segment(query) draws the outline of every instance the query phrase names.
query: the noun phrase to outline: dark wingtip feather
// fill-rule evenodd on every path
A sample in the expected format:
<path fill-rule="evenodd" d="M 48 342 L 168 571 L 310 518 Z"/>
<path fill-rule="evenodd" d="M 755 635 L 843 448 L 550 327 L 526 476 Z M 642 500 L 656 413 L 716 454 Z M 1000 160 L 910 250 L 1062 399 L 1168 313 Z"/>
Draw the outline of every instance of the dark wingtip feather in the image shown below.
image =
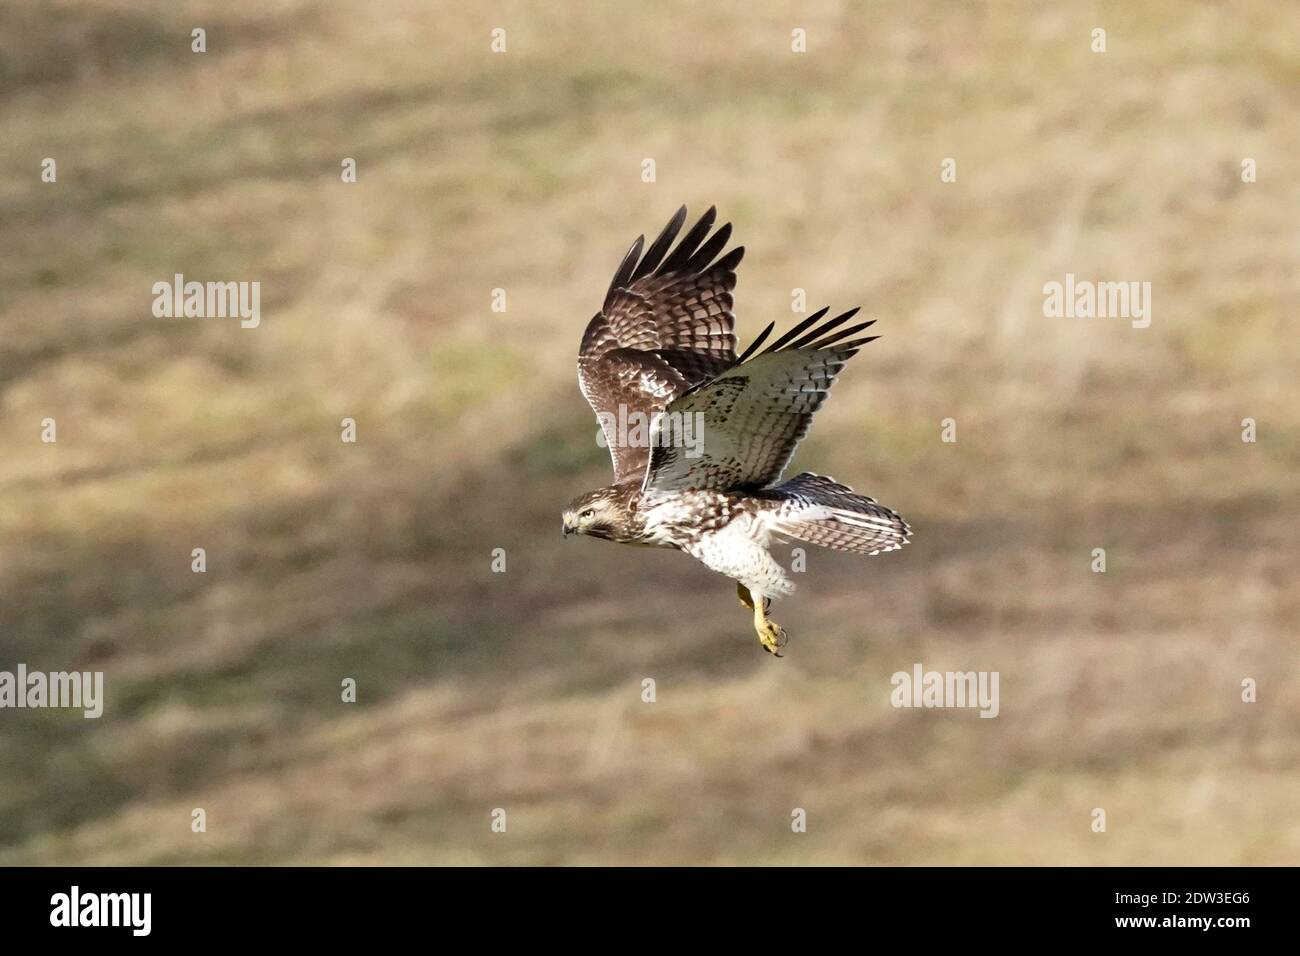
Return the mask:
<path fill-rule="evenodd" d="M 855 308 L 841 314 L 818 327 L 789 345 L 788 348 L 795 349 L 806 347 L 813 341 L 825 335 L 838 327 L 855 315 L 860 310 Z"/>
<path fill-rule="evenodd" d="M 745 253 L 745 246 L 738 246 L 717 262 L 718 267 L 733 270 L 740 262 L 743 258 Z"/>
<path fill-rule="evenodd" d="M 685 222 L 687 214 L 687 205 L 682 205 L 676 212 L 647 251 L 631 277 L 632 282 L 652 273 L 658 266 Z"/>
<path fill-rule="evenodd" d="M 678 244 L 676 248 L 657 270 L 657 274 L 666 274 L 680 270 L 690 259 L 711 230 L 716 217 L 716 207 L 711 207 L 682 240 Z"/>
<path fill-rule="evenodd" d="M 696 251 L 684 266 L 684 271 L 691 273 L 702 272 L 709 264 L 730 238 L 732 227 L 731 223 L 726 223 Z"/>
<path fill-rule="evenodd" d="M 876 335 L 855 340 L 835 345 L 833 350 L 838 351 L 849 349 L 856 349 L 864 345 L 880 338 L 882 336 Z"/>
<path fill-rule="evenodd" d="M 709 237 L 717 215 L 716 206 L 712 206 L 677 244 L 676 248 L 669 252 L 687 218 L 688 206 L 681 205 L 651 245 L 645 250 L 645 235 L 638 237 L 620 262 L 605 296 L 605 308 L 609 307 L 617 289 L 628 288 L 637 281 L 649 275 L 659 276 L 680 271 L 699 273 L 710 267 L 711 261 L 725 246 L 731 236 L 732 224 L 726 223 Z M 729 251 L 712 267 L 732 272 L 742 259 L 745 251 L 743 246 Z"/>
<path fill-rule="evenodd" d="M 644 245 L 644 235 L 640 235 L 633 243 L 621 262 L 612 280 L 606 296 L 606 305 L 616 289 L 627 285 L 630 280 Z"/>
<path fill-rule="evenodd" d="M 809 327 L 821 319 L 829 311 L 828 307 L 824 307 L 795 325 L 768 348 L 766 352 L 774 352 L 779 350 L 789 342 L 801 334 Z"/>
<path fill-rule="evenodd" d="M 876 320 L 872 320 L 860 323 L 838 331 L 831 335 L 819 339 L 809 347 L 813 349 L 822 349 L 830 346 L 844 339 L 849 338 L 874 324 Z M 829 327 L 823 325 L 823 332 Z"/>
<path fill-rule="evenodd" d="M 771 322 L 755 340 L 747 347 L 745 351 L 737 360 L 735 364 L 739 365 L 749 358 L 757 350 L 773 331 L 775 326 L 775 322 Z"/>

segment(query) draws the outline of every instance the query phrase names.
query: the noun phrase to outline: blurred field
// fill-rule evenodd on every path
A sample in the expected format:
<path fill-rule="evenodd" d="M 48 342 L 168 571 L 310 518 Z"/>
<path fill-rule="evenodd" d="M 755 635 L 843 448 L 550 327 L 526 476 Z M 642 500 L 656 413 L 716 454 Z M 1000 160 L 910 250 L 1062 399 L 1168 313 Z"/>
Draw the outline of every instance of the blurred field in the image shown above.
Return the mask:
<path fill-rule="evenodd" d="M 0 710 L 0 863 L 453 863 L 1294 864 L 1300 862 L 1299 549 L 1300 13 L 1278 2 L 1021 4 L 850 3 L 612 6 L 569 4 L 9 2 L 0 44 L 0 668 L 105 670 L 107 713 Z M 679 203 L 717 206 L 748 250 L 736 294 L 743 340 L 790 315 L 791 288 L 806 288 L 810 308 L 862 306 L 884 335 L 851 363 L 794 466 L 835 475 L 908 517 L 915 544 L 871 560 L 812 550 L 799 593 L 778 609 L 793 638 L 785 661 L 761 654 L 731 584 L 682 555 L 560 539 L 558 513 L 569 497 L 607 481 L 608 463 L 573 377 L 577 342 L 628 242 L 658 229 Z M 889 675 L 920 660 L 927 668 L 1001 671 L 1001 715 L 891 709 Z M 174 275 L 262 282 L 262 324 L 152 318 L 150 286 Z M 1153 324 L 1043 318 L 1041 288 L 1065 275 L 1153 282 Z M 208 29 L 208 54 L 189 52 L 192 27 Z M 1107 28 L 1109 53 L 1089 52 L 1092 27 Z M 508 54 L 489 54 L 489 32 L 507 29 Z M 341 158 L 357 158 L 359 183 L 340 182 Z M 340 419 L 358 421 L 359 443 L 339 442 Z M 808 810 L 808 833 L 790 833 L 791 808 Z M 808 29 L 809 53 L 789 52 L 795 26 Z M 359 681 L 359 703 L 339 702 L 345 676 Z M 1241 158 L 1258 160 L 1259 182 L 1240 182 Z M 190 573 L 193 547 L 208 549 L 208 573 Z M 1240 702 L 1242 678 L 1258 680 L 1259 703 Z M 1089 571 L 1092 548 L 1107 548 L 1109 572 Z M 39 442 L 44 417 L 58 420 L 58 444 Z M 1259 421 L 1258 444 L 1239 441 L 1245 416 Z M 940 183 L 939 163 L 957 158 L 958 183 Z M 1108 811 L 1108 833 L 1090 832 L 1092 807 Z M 208 833 L 190 833 L 192 808 L 208 811 Z M 58 184 L 38 178 L 45 156 L 57 158 Z M 508 810 L 506 835 L 488 829 L 494 807 Z M 642 158 L 657 160 L 658 182 L 639 181 Z M 959 422 L 956 445 L 938 440 L 946 417 Z M 657 680 L 658 702 L 640 702 L 642 678 Z M 507 289 L 508 313 L 489 311 L 495 287 Z M 495 547 L 507 549 L 508 573 L 490 573 Z"/>

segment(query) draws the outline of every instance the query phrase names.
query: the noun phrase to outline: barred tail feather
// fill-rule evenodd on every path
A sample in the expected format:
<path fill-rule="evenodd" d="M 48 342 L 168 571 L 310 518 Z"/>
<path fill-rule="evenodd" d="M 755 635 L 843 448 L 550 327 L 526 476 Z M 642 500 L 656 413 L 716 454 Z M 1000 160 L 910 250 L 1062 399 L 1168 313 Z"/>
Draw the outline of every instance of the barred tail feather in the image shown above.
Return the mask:
<path fill-rule="evenodd" d="M 873 555 L 899 549 L 909 542 L 910 528 L 898 514 L 869 497 L 856 494 L 850 488 L 824 476 L 805 472 L 766 493 L 782 503 L 775 508 L 771 528 L 777 533 L 835 550 Z"/>

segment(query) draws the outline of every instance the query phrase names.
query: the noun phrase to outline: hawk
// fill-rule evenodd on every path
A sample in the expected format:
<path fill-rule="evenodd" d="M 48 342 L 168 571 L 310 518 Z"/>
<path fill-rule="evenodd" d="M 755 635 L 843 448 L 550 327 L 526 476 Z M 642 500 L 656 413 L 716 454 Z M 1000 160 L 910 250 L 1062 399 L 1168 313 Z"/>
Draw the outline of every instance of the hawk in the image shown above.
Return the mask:
<path fill-rule="evenodd" d="M 717 209 L 712 208 L 672 247 L 688 216 L 683 205 L 647 250 L 643 236 L 637 238 L 618 266 L 601 309 L 588 324 L 579 349 L 577 382 L 597 417 L 613 462 L 613 483 L 575 498 L 563 511 L 563 531 L 629 544 L 679 549 L 736 581 L 740 602 L 751 611 L 760 645 L 780 657 L 787 632 L 767 616 L 771 600 L 793 593 L 794 585 L 768 549 L 773 542 L 793 539 L 841 551 L 876 555 L 908 544 L 910 529 L 897 513 L 829 478 L 806 472 L 782 482 L 782 474 L 845 363 L 876 336 L 860 336 L 873 322 L 850 323 L 858 308 L 827 320 L 825 308 L 801 321 L 759 352 L 776 325 L 772 323 L 738 356 L 732 293 L 744 248 L 739 246 L 718 257 L 732 235 L 730 222 L 713 232 Z M 637 435 L 626 430 L 631 421 L 649 422 Z"/>

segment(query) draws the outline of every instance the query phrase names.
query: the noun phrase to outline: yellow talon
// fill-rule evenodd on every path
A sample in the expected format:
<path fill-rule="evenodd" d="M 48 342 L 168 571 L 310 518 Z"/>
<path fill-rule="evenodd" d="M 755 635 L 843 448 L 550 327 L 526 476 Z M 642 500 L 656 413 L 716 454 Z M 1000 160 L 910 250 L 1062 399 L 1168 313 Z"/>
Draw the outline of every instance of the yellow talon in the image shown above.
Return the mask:
<path fill-rule="evenodd" d="M 746 602 L 742 593 L 741 600 L 746 606 L 752 608 L 754 612 L 754 626 L 761 645 L 765 650 L 777 657 L 783 657 L 781 651 L 787 640 L 787 633 L 779 624 L 767 618 L 766 613 L 771 600 L 765 597 L 760 605 L 752 599 Z"/>

